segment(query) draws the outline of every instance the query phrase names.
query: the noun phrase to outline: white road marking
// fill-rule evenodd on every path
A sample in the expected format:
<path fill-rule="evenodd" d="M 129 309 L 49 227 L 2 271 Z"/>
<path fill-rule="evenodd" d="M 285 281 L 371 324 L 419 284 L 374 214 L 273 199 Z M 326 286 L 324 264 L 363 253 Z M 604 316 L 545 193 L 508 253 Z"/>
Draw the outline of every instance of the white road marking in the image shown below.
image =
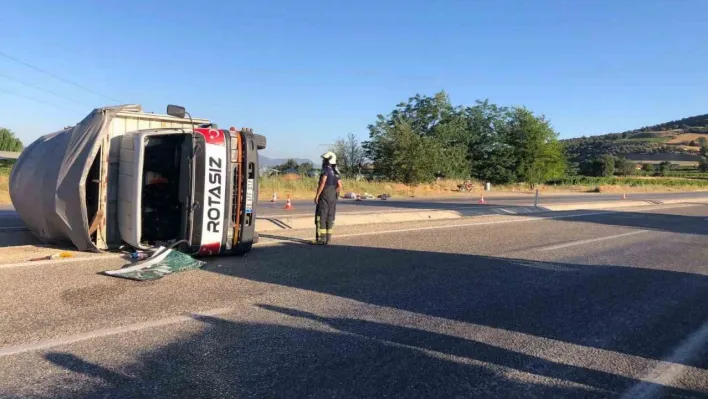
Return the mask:
<path fill-rule="evenodd" d="M 597 348 L 506 329 L 422 314 L 390 307 L 366 304 L 357 301 L 337 299 L 342 306 L 331 307 L 323 314 L 321 310 L 310 310 L 322 318 L 318 320 L 324 328 L 330 328 L 341 333 L 350 333 L 350 330 L 326 323 L 328 318 L 347 317 L 346 314 L 356 314 L 357 319 L 378 323 L 383 323 L 419 331 L 424 331 L 462 339 L 472 345 L 481 344 L 497 348 L 503 352 L 530 356 L 528 363 L 550 362 L 556 365 L 566 365 L 605 373 L 609 376 L 620 376 L 637 381 L 642 376 L 635 371 L 650 369 L 654 367 L 672 367 L 683 373 L 695 373 L 699 378 L 708 376 L 708 370 L 677 363 L 670 363 L 645 357 L 625 353 L 615 350 Z M 446 359 L 460 362 L 478 364 L 486 367 L 497 366 L 506 371 L 504 375 L 510 378 L 525 376 L 541 376 L 553 381 L 556 377 L 543 371 L 543 366 L 537 373 L 531 368 L 506 366 L 504 361 L 496 362 L 494 358 L 476 358 L 472 350 L 468 354 L 452 355 L 447 351 L 437 351 L 433 349 L 425 349 L 426 353 L 444 355 Z M 307 311 L 302 298 L 293 296 L 278 305 Z M 565 383 L 585 384 L 581 372 L 578 379 L 558 377 Z M 681 381 L 669 381 L 666 385 L 671 387 L 682 388 Z M 696 388 L 705 390 L 707 378 L 699 379 L 700 386 Z M 592 388 L 598 389 L 602 388 L 591 383 Z M 422 346 L 411 345 L 420 351 Z M 616 392 L 608 396 L 617 396 Z"/>
<path fill-rule="evenodd" d="M 538 251 L 548 251 L 566 248 L 574 246 L 603 241 L 618 238 L 640 234 L 650 232 L 647 230 L 639 230 L 615 235 L 582 240 L 574 241 L 555 245 L 547 246 L 536 249 Z"/>
<path fill-rule="evenodd" d="M 486 222 L 476 222 L 446 225 L 412 228 L 388 230 L 336 235 L 336 238 L 346 238 L 363 236 L 402 233 L 431 230 L 446 229 L 451 229 L 461 227 L 479 226 L 499 224 L 520 223 L 524 222 L 574 218 L 627 212 L 629 208 L 624 208 L 619 210 L 606 210 L 594 212 L 578 214 L 538 217 L 530 217 L 516 218 L 509 220 L 505 220 Z M 690 207 L 697 206 L 694 204 L 680 204 L 682 205 L 650 207 L 646 208 L 642 207 L 636 210 L 646 211 Z M 261 247 L 268 246 L 284 242 L 293 243 L 298 243 L 298 242 L 286 240 L 261 241 L 253 246 Z M 500 215 L 482 215 L 486 217 Z"/>
<path fill-rule="evenodd" d="M 608 349 L 595 348 L 521 332 L 432 316 L 390 307 L 374 305 L 340 297 L 292 288 L 286 288 L 292 295 L 279 296 L 274 305 L 287 308 L 300 309 L 317 315 L 322 328 L 346 334 L 353 334 L 349 329 L 339 330 L 337 325 L 328 324 L 327 319 L 356 314 L 357 319 L 456 337 L 470 342 L 492 346 L 504 351 L 532 356 L 531 361 L 573 366 L 643 381 L 651 389 L 656 389 L 657 380 L 666 386 L 681 388 L 682 384 L 674 378 L 683 373 L 697 373 L 701 389 L 706 389 L 708 371 L 697 367 L 684 364 L 688 356 L 698 353 L 695 349 L 703 344 L 703 339 L 708 333 L 708 322 L 667 360 L 657 360 Z M 240 303 L 230 308 L 220 308 L 157 320 L 104 329 L 43 341 L 0 348 L 0 358 L 84 341 L 181 323 L 207 316 L 214 317 L 235 311 L 239 307 L 273 303 L 260 296 L 257 303 Z M 436 354 L 459 362 L 479 364 L 486 366 L 495 365 L 494 359 L 477 359 L 471 351 L 470 356 L 458 355 L 427 349 L 426 353 Z M 512 375 L 534 375 L 554 379 L 552 375 L 508 367 L 502 362 L 497 365 Z M 238 314 L 245 322 L 264 323 L 264 319 L 257 315 L 252 319 L 248 312 Z M 303 307 L 303 303 L 322 304 L 324 298 L 336 301 L 336 306 L 327 306 L 325 311 L 318 305 Z M 637 375 L 635 370 L 658 369 L 658 377 Z M 290 322 L 275 321 L 268 317 L 268 324 L 293 326 Z M 641 397 L 642 390 L 637 388 L 629 393 L 631 398 Z M 367 334 L 356 334 L 361 338 L 367 339 Z M 110 345 L 103 345 L 104 349 L 110 351 Z M 625 365 L 613 369 L 611 365 Z M 592 359 L 605 359 L 601 362 L 596 362 Z M 582 379 L 575 383 L 583 384 Z M 300 316 L 291 315 L 294 319 Z"/>
<path fill-rule="evenodd" d="M 384 209 L 383 212 L 388 213 L 422 212 L 439 211 L 451 211 L 466 210 L 473 211 L 477 210 L 481 211 L 490 210 L 495 210 L 499 209 L 505 211 L 502 207 L 518 207 L 520 212 L 529 212 L 536 213 L 539 211 L 528 211 L 535 206 L 531 205 L 491 205 L 487 208 L 478 208 L 472 205 L 443 208 L 398 208 Z M 286 219 L 296 217 L 307 217 L 312 216 L 312 213 L 295 213 L 293 214 L 287 214 L 259 215 L 256 219 Z M 371 210 L 369 211 L 349 212 L 343 211 L 338 214 L 343 215 L 369 215 L 382 213 L 382 211 Z M 647 210 L 656 209 L 666 209 L 687 207 L 698 206 L 698 204 L 685 204 L 673 205 L 668 204 L 665 208 L 652 208 Z M 559 203 L 557 204 L 547 204 L 550 205 L 571 205 L 574 203 Z M 480 214 L 483 216 L 496 216 L 492 213 L 490 214 Z M 631 209 L 636 207 L 623 207 L 623 209 Z M 542 208 L 543 204 L 539 204 L 536 208 Z M 553 211 L 541 211 L 544 212 L 555 212 Z"/>
<path fill-rule="evenodd" d="M 171 317 L 163 319 L 132 324 L 118 327 L 102 329 L 60 338 L 45 340 L 34 343 L 24 344 L 0 348 L 0 357 L 10 356 L 22 353 L 35 351 L 97 338 L 137 331 L 151 328 L 160 327 L 197 319 L 201 316 L 215 316 L 231 312 L 232 308 L 219 308 L 202 312 L 194 313 L 187 315 Z"/>
<path fill-rule="evenodd" d="M 669 357 L 663 360 L 644 377 L 642 382 L 638 383 L 623 395 L 624 398 L 649 398 L 660 397 L 660 392 L 663 386 L 672 386 L 675 380 L 683 373 L 687 370 L 685 365 L 690 364 L 701 353 L 708 341 L 708 320 L 703 325 L 678 346 Z"/>
<path fill-rule="evenodd" d="M 501 208 L 503 206 L 507 207 L 512 206 L 520 208 L 533 208 L 533 205 L 492 205 L 487 208 L 476 208 L 475 205 L 460 206 L 443 208 L 398 208 L 384 209 L 383 212 L 390 213 L 424 212 L 441 211 L 451 211 L 466 210 L 473 211 L 477 210 L 481 211 L 488 210 L 499 210 L 513 214 L 515 213 Z M 312 213 L 300 213 L 296 214 L 259 215 L 256 219 L 284 219 L 296 217 L 308 217 L 312 216 Z M 337 214 L 344 215 L 375 215 L 381 213 L 383 211 L 371 210 L 370 211 L 350 212 L 343 211 Z"/>
<path fill-rule="evenodd" d="M 28 261 L 16 263 L 6 264 L 0 264 L 0 269 L 20 267 L 35 266 L 52 265 L 66 263 L 80 262 L 96 260 L 116 259 L 121 257 L 121 254 L 114 254 L 113 253 L 109 254 L 88 256 L 79 256 L 71 258 L 58 259 L 54 260 Z"/>
<path fill-rule="evenodd" d="M 388 230 L 336 235 L 337 238 L 346 238 L 362 236 L 401 233 L 420 231 L 457 228 L 462 227 L 489 225 L 526 222 L 534 220 L 540 220 L 557 219 L 579 217 L 613 213 L 612 211 L 595 212 L 573 215 L 566 215 L 547 217 L 540 217 L 536 218 L 532 217 L 488 222 L 477 222 L 448 225 L 433 226 L 412 228 Z M 276 243 L 286 242 L 291 243 L 299 243 L 295 241 L 283 240 L 273 240 L 256 244 L 255 246 L 267 246 Z M 498 215 L 483 215 L 486 216 L 500 216 Z"/>
<path fill-rule="evenodd" d="M 420 231 L 445 229 L 449 229 L 461 227 L 480 226 L 489 225 L 515 223 L 534 221 L 581 217 L 614 213 L 613 211 L 604 211 L 602 212 L 596 212 L 571 215 L 566 215 L 546 217 L 529 217 L 509 220 L 505 220 L 485 222 L 478 222 L 449 225 L 433 226 L 414 228 L 367 232 L 337 235 L 337 238 L 345 238 L 361 236 L 386 234 L 401 233 Z"/>

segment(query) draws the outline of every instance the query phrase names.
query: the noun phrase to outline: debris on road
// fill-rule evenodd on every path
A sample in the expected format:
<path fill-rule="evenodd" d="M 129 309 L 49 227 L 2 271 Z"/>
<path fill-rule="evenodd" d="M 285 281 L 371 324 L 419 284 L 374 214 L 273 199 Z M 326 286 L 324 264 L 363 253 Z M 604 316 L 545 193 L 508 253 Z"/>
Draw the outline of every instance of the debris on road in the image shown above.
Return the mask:
<path fill-rule="evenodd" d="M 149 257 L 134 264 L 116 270 L 106 271 L 101 273 L 106 275 L 139 281 L 146 281 L 160 279 L 166 275 L 188 270 L 193 270 L 201 268 L 206 262 L 195 259 L 188 255 L 170 248 L 160 247 Z"/>
<path fill-rule="evenodd" d="M 132 260 L 143 260 L 148 258 L 149 256 L 148 254 L 142 251 L 132 251 L 128 256 L 129 259 Z"/>
<path fill-rule="evenodd" d="M 74 257 L 72 256 L 74 255 L 70 252 L 65 251 L 58 253 L 42 257 L 34 258 L 30 259 L 30 262 L 31 261 L 51 260 Z"/>

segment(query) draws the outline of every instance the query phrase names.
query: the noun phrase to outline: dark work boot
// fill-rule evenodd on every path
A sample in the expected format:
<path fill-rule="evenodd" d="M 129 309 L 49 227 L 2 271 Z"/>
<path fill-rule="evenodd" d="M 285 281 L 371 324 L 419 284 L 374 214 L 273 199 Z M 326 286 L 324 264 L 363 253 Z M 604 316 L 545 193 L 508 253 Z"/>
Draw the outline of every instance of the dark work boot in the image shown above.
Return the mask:
<path fill-rule="evenodd" d="M 325 245 L 329 245 L 331 241 L 331 237 L 332 235 L 331 233 L 327 233 L 325 236 Z"/>
<path fill-rule="evenodd" d="M 326 234 L 319 231 L 319 228 L 316 232 L 316 238 L 310 243 L 313 245 L 326 245 Z"/>

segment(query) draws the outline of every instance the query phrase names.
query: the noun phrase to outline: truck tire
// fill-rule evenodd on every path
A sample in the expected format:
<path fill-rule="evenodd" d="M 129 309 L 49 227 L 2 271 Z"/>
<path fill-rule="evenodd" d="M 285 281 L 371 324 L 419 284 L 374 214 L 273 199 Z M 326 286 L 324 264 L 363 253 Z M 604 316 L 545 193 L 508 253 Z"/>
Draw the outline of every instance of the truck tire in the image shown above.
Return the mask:
<path fill-rule="evenodd" d="M 265 136 L 256 134 L 253 134 L 253 139 L 255 142 L 258 150 L 262 150 L 266 148 L 267 141 Z"/>

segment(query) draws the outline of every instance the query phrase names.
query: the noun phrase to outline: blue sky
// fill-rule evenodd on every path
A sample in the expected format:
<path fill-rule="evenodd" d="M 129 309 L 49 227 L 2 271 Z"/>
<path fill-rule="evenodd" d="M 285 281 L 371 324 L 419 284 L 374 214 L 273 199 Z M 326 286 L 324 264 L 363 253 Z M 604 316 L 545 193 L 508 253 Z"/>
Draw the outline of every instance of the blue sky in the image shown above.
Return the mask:
<path fill-rule="evenodd" d="M 208 118 L 222 126 L 247 126 L 269 137 L 269 146 L 264 154 L 273 157 L 316 157 L 326 150 L 326 145 L 350 132 L 367 139 L 367 125 L 415 93 L 430 94 L 445 89 L 456 104 L 469 104 L 484 98 L 501 105 L 523 105 L 550 118 L 561 138 L 613 132 L 708 112 L 708 32 L 705 27 L 708 1 L 691 0 L 517 0 L 252 1 L 148 1 L 124 0 L 119 2 L 28 0 L 2 6 L 0 52 L 79 84 L 104 96 L 87 92 L 0 56 L 0 125 L 13 129 L 27 145 L 39 136 L 80 120 L 93 108 L 118 101 L 142 104 L 146 110 L 163 113 L 167 103 L 183 104 L 196 116 Z M 36 87 L 61 95 L 49 95 Z"/>

